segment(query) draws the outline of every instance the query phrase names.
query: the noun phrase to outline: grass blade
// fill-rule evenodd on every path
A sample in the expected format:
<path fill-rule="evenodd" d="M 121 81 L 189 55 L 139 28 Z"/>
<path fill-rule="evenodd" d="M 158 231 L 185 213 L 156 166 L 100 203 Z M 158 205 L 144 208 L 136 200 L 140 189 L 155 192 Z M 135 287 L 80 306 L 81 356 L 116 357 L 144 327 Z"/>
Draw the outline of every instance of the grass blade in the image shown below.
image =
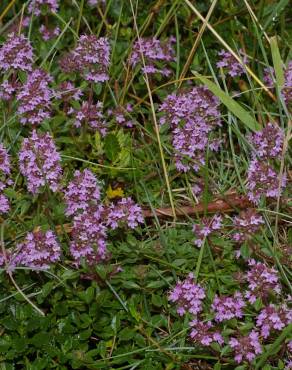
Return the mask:
<path fill-rule="evenodd" d="M 277 37 L 275 36 L 270 39 L 271 51 L 273 62 L 276 77 L 276 81 L 279 88 L 281 88 L 284 84 L 284 80 L 283 63 L 280 54 L 277 41 Z"/>
<path fill-rule="evenodd" d="M 227 108 L 230 111 L 246 125 L 250 130 L 255 131 L 259 130 L 260 126 L 258 122 L 238 103 L 232 98 L 228 95 L 219 87 L 214 83 L 204 76 L 197 73 L 195 73 L 198 78 L 202 81 L 204 85 L 208 87 L 211 92 L 219 98 L 219 99 Z"/>

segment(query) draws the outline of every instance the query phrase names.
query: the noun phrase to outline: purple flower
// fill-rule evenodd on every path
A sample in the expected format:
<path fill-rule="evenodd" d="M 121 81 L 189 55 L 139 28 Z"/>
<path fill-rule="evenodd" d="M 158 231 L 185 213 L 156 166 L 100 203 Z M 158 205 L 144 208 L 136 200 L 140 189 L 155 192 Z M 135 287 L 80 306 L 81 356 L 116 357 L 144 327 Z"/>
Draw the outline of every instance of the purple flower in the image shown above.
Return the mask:
<path fill-rule="evenodd" d="M 107 111 L 109 117 L 113 117 L 116 123 L 121 126 L 129 128 L 131 128 L 135 125 L 134 124 L 132 120 L 128 118 L 128 114 L 126 113 L 130 113 L 134 110 L 133 109 L 131 104 L 127 104 L 125 107 L 121 106 L 119 106 L 113 109 L 109 109 L 108 112 Z"/>
<path fill-rule="evenodd" d="M 98 102 L 95 104 L 88 102 L 83 101 L 80 110 L 72 108 L 67 112 L 74 115 L 74 125 L 78 128 L 85 124 L 89 124 L 87 125 L 94 130 L 99 132 L 103 136 L 105 136 L 107 129 L 107 125 L 102 112 L 103 106 L 102 102 Z"/>
<path fill-rule="evenodd" d="M 4 80 L 3 82 L 0 86 L 0 99 L 4 100 L 5 101 L 10 101 L 12 100 L 19 89 L 21 85 L 20 82 L 16 81 L 13 81 L 12 78 L 9 82 L 9 80 Z"/>
<path fill-rule="evenodd" d="M 0 214 L 4 214 L 8 212 L 10 208 L 9 202 L 6 196 L 0 193 Z"/>
<path fill-rule="evenodd" d="M 76 48 L 67 55 L 61 59 L 60 64 L 61 68 L 65 73 L 78 72 L 82 74 L 87 81 L 91 81 L 96 83 L 101 82 L 106 82 L 109 78 L 108 73 L 108 69 L 110 62 L 110 45 L 107 38 L 98 38 L 94 35 L 82 35 L 79 40 Z"/>
<path fill-rule="evenodd" d="M 240 76 L 245 73 L 245 70 L 241 63 L 239 63 L 236 59 L 230 52 L 223 50 L 221 50 L 218 54 L 220 58 L 220 59 L 216 64 L 218 68 L 226 68 L 227 73 L 232 77 Z M 243 57 L 243 63 L 246 64 L 247 62 L 247 58 L 243 53 L 241 50 L 240 53 Z"/>
<path fill-rule="evenodd" d="M 260 228 L 260 226 L 264 224 L 264 221 L 261 215 L 257 214 L 257 212 L 253 209 L 248 209 L 248 210 L 240 212 L 239 216 L 235 216 L 233 219 L 233 224 L 236 231 L 232 236 L 233 239 L 238 242 L 241 243 L 251 238 Z"/>
<path fill-rule="evenodd" d="M 265 301 L 271 293 L 275 293 L 279 294 L 281 290 L 279 283 L 279 280 L 277 272 L 274 268 L 268 268 L 265 264 L 260 262 L 256 262 L 255 260 L 251 259 L 248 264 L 249 264 L 250 268 L 246 275 L 246 279 L 248 283 L 248 289 L 245 294 L 245 298 L 246 297 L 250 303 L 254 303 L 258 297 Z"/>
<path fill-rule="evenodd" d="M 22 87 L 17 95 L 17 99 L 19 102 L 18 112 L 21 116 L 20 120 L 23 125 L 28 123 L 34 126 L 38 125 L 45 119 L 50 117 L 52 92 L 48 85 L 53 79 L 44 71 L 40 69 L 36 69 L 29 75 L 26 82 Z"/>
<path fill-rule="evenodd" d="M 68 81 L 63 81 L 59 86 L 57 90 L 54 94 L 57 99 L 61 99 L 64 103 L 67 103 L 71 101 L 72 100 L 76 100 L 76 101 L 80 100 L 81 96 L 82 96 L 82 92 L 80 88 L 75 88 L 75 87 L 72 83 Z"/>
<path fill-rule="evenodd" d="M 160 120 L 161 124 L 168 123 L 170 126 L 172 137 L 172 145 L 175 151 L 174 156 L 176 166 L 179 171 L 186 172 L 193 168 L 196 172 L 205 162 L 205 154 L 208 147 L 212 150 L 218 149 L 218 145 L 212 145 L 212 140 L 209 140 L 209 134 L 216 126 L 220 126 L 219 100 L 205 87 L 195 87 L 190 91 L 183 93 L 169 95 L 160 107 L 160 111 L 164 113 L 162 119 Z"/>
<path fill-rule="evenodd" d="M 11 171 L 11 168 L 9 155 L 7 151 L 4 147 L 2 143 L 0 143 L 0 175 L 2 179 L 3 175 L 9 175 Z"/>
<path fill-rule="evenodd" d="M 144 220 L 141 207 L 134 202 L 130 197 L 127 198 L 123 198 L 116 203 L 111 203 L 105 212 L 106 214 L 106 223 L 111 229 L 115 229 L 121 224 L 126 224 L 132 229 L 136 228 L 139 224 L 144 222 Z"/>
<path fill-rule="evenodd" d="M 30 138 L 24 138 L 19 155 L 20 170 L 22 175 L 26 177 L 27 181 L 28 190 L 34 194 L 38 193 L 42 187 L 43 187 L 47 184 L 50 189 L 54 192 L 58 191 L 60 180 L 61 180 L 62 170 L 60 164 L 60 156 L 57 151 L 53 139 L 49 133 L 43 134 L 38 134 L 34 129 Z"/>
<path fill-rule="evenodd" d="M 232 296 L 215 296 L 215 297 L 211 306 L 215 313 L 215 319 L 217 322 L 221 322 L 225 320 L 229 320 L 233 318 L 242 318 L 243 314 L 242 309 L 243 308 L 245 307 L 245 303 L 241 294 L 241 293 L 237 292 Z"/>
<path fill-rule="evenodd" d="M 7 198 L 2 192 L 10 183 L 8 177 L 10 174 L 11 170 L 10 159 L 7 151 L 4 147 L 2 143 L 0 143 L 0 214 L 4 214 L 8 212 L 10 207 L 9 202 Z"/>
<path fill-rule="evenodd" d="M 94 265 L 105 260 L 107 256 L 106 243 L 106 228 L 103 217 L 103 207 L 95 207 L 94 210 L 85 211 L 81 214 L 75 216 L 73 220 L 72 236 L 72 240 L 70 244 L 70 252 L 78 266 L 84 259 L 89 265 Z"/>
<path fill-rule="evenodd" d="M 255 359 L 258 354 L 262 353 L 262 349 L 261 345 L 259 341 L 259 334 L 254 330 L 247 335 L 245 336 L 239 336 L 236 338 L 232 337 L 229 341 L 229 346 L 233 349 L 235 353 L 235 357 L 234 358 L 237 363 L 240 363 L 245 361 L 250 362 L 251 362 Z"/>
<path fill-rule="evenodd" d="M 29 3 L 28 10 L 31 14 L 32 12 L 37 16 L 41 15 L 43 9 L 44 10 L 52 13 L 58 11 L 58 6 L 59 8 L 58 1 L 56 0 L 33 0 Z"/>
<path fill-rule="evenodd" d="M 284 84 L 281 88 L 281 93 L 286 104 L 288 106 L 291 104 L 292 100 L 292 61 L 288 61 L 288 65 L 285 69 L 284 74 Z M 270 67 L 265 68 L 264 71 L 264 81 L 267 85 L 268 87 L 272 88 L 276 85 L 276 80 L 274 68 L 269 66 Z"/>
<path fill-rule="evenodd" d="M 98 205 L 100 200 L 100 188 L 94 175 L 90 170 L 86 169 L 82 171 L 75 171 L 73 180 L 69 184 L 65 192 L 66 211 L 66 215 L 70 216 L 73 215 L 77 215 L 81 211 L 85 211 L 94 206 Z"/>
<path fill-rule="evenodd" d="M 174 289 L 170 292 L 168 297 L 169 301 L 176 303 L 178 307 L 177 312 L 181 317 L 188 312 L 194 315 L 200 313 L 202 310 L 202 302 L 205 297 L 205 291 L 200 285 L 195 283 L 193 274 L 191 272 L 184 281 L 178 281 Z"/>
<path fill-rule="evenodd" d="M 2 269 L 5 265 L 5 258 L 3 254 L 2 250 L 0 250 L 0 266 Z M 1 195 L 0 197 L 0 205 L 1 203 Z"/>
<path fill-rule="evenodd" d="M 261 331 L 261 336 L 266 339 L 270 334 L 272 330 L 279 331 L 283 330 L 286 326 L 292 322 L 292 310 L 288 309 L 287 307 L 283 305 L 278 308 L 271 304 L 264 308 L 257 317 L 256 325 Z"/>
<path fill-rule="evenodd" d="M 193 231 L 195 234 L 197 238 L 195 240 L 195 245 L 199 247 L 201 247 L 202 246 L 205 239 L 205 238 L 215 231 L 219 230 L 222 226 L 222 216 L 218 215 L 215 215 L 211 218 L 204 218 L 201 220 L 201 224 L 194 224 L 193 227 Z"/>
<path fill-rule="evenodd" d="M 31 71 L 32 67 L 33 59 L 33 53 L 32 48 L 28 40 L 22 35 L 18 35 L 11 33 L 13 34 L 9 34 L 7 39 L 0 49 L 0 70 L 4 70 L 4 72 L 12 70 Z"/>
<path fill-rule="evenodd" d="M 143 64 L 143 60 L 144 58 L 145 65 L 142 69 L 143 72 L 147 74 L 154 74 L 158 73 L 167 76 L 171 73 L 171 70 L 167 68 L 162 68 L 156 66 L 157 61 L 158 63 L 175 61 L 174 52 L 172 45 L 175 41 L 175 38 L 172 37 L 167 40 L 163 42 L 155 38 L 142 38 L 138 40 L 134 43 L 132 53 L 130 59 L 130 64 L 134 66 L 138 64 Z"/>
<path fill-rule="evenodd" d="M 285 80 L 282 92 L 286 105 L 290 105 L 288 104 L 292 103 L 292 61 L 289 61 L 288 66 L 285 71 L 285 75 L 284 76 Z"/>
<path fill-rule="evenodd" d="M 196 319 L 192 321 L 189 324 L 191 328 L 192 328 L 190 334 L 191 339 L 196 343 L 198 343 L 204 346 L 209 346 L 214 342 L 218 342 L 221 346 L 224 342 L 224 340 L 220 333 L 217 331 L 212 330 L 213 325 L 210 321 L 206 322 L 200 321 Z"/>
<path fill-rule="evenodd" d="M 10 262 L 14 265 L 20 265 L 33 268 L 38 268 L 45 269 L 49 268 L 50 264 L 57 262 L 60 258 L 61 253 L 61 249 L 56 237 L 53 232 L 49 230 L 45 232 L 41 231 L 37 231 L 28 233 L 23 243 L 17 244 L 17 250 Z"/>
<path fill-rule="evenodd" d="M 96 6 L 100 4 L 104 4 L 103 5 L 105 4 L 105 0 L 88 0 L 88 4 L 92 7 Z"/>
<path fill-rule="evenodd" d="M 251 143 L 253 147 L 253 152 L 252 154 L 254 159 L 257 158 L 263 159 L 278 158 L 281 156 L 282 150 L 283 148 L 284 134 L 283 130 L 276 125 L 269 122 L 262 130 L 250 135 L 248 138 Z"/>
<path fill-rule="evenodd" d="M 42 24 L 39 30 L 42 36 L 43 40 L 47 41 L 52 39 L 56 37 L 60 34 L 60 29 L 59 27 L 49 28 Z"/>
<path fill-rule="evenodd" d="M 272 67 L 268 67 L 264 69 L 264 74 L 263 79 L 265 83 L 269 88 L 273 88 L 275 84 L 276 79 L 275 74 L 274 68 Z"/>
<path fill-rule="evenodd" d="M 248 190 L 248 197 L 253 203 L 258 204 L 262 196 L 265 196 L 269 198 L 276 198 L 281 195 L 282 189 L 284 189 L 286 185 L 286 176 L 284 173 L 281 180 L 280 188 L 279 183 L 280 180 L 278 175 L 272 167 L 267 163 L 263 161 L 254 159 L 250 163 L 248 170 L 247 186 Z"/>

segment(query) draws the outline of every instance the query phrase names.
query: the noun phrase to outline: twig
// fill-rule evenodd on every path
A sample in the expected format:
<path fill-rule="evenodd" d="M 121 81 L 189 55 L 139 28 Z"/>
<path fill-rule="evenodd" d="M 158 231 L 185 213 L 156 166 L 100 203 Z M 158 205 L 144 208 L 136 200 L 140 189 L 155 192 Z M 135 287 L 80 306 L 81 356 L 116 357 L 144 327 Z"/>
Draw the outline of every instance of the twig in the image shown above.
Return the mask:
<path fill-rule="evenodd" d="M 176 212 L 177 216 L 182 216 L 200 214 L 204 213 L 205 211 L 208 213 L 215 213 L 217 212 L 222 213 L 226 213 L 233 212 L 237 209 L 245 209 L 252 206 L 252 204 L 246 197 L 235 194 L 225 195 L 224 199 L 218 198 L 211 202 L 207 206 L 202 202 L 197 204 L 193 206 L 182 206 L 180 207 L 176 206 Z M 159 208 L 155 210 L 158 217 L 172 217 L 172 212 L 171 208 Z M 143 211 L 145 218 L 149 218 L 153 217 L 152 211 L 148 210 Z"/>

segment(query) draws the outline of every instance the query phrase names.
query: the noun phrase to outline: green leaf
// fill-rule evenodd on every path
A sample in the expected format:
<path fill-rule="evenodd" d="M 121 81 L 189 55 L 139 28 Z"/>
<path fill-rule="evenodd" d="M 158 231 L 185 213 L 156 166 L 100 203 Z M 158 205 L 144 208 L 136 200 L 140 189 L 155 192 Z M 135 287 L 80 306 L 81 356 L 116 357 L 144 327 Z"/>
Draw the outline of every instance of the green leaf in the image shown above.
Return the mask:
<path fill-rule="evenodd" d="M 88 305 L 93 299 L 95 294 L 95 289 L 92 287 L 88 287 L 85 294 L 85 301 Z"/>
<path fill-rule="evenodd" d="M 163 281 L 159 280 L 155 281 L 153 281 L 149 283 L 148 283 L 146 287 L 149 288 L 160 288 L 166 285 L 167 284 Z"/>
<path fill-rule="evenodd" d="M 5 196 L 6 195 L 7 195 L 9 199 L 18 199 L 19 197 L 19 196 L 16 191 L 12 188 L 6 188 L 8 189 L 4 189 Z"/>
<path fill-rule="evenodd" d="M 245 124 L 250 130 L 255 131 L 259 130 L 260 126 L 256 120 L 238 103 L 232 98 L 228 95 L 219 87 L 214 83 L 207 78 L 195 72 L 193 72 L 214 95 L 218 97 L 221 102 L 225 105 L 230 112 L 231 112 Z"/>
<path fill-rule="evenodd" d="M 132 329 L 128 328 L 126 328 L 122 329 L 119 333 L 119 340 L 126 341 L 133 338 L 133 337 L 135 333 L 136 332 Z"/>
<path fill-rule="evenodd" d="M 127 288 L 128 289 L 141 289 L 139 285 L 132 281 L 126 281 L 123 283 L 123 287 Z"/>
<path fill-rule="evenodd" d="M 35 334 L 31 340 L 30 341 L 35 347 L 40 348 L 48 345 L 51 339 L 49 333 L 45 332 L 42 332 Z"/>
<path fill-rule="evenodd" d="M 256 369 L 262 369 L 262 365 L 264 365 L 268 359 L 270 357 L 277 354 L 277 353 L 281 348 L 281 344 L 285 339 L 292 331 L 292 324 L 289 324 L 282 332 L 277 338 L 274 342 L 274 343 L 269 346 L 266 347 L 268 347 L 266 351 L 260 356 L 256 364 L 255 370 Z"/>
<path fill-rule="evenodd" d="M 284 77 L 283 64 L 278 46 L 277 40 L 277 36 L 275 36 L 270 38 L 270 43 L 272 56 L 275 73 L 276 77 L 276 81 L 279 88 L 281 88 L 284 84 L 285 77 L 284 79 Z"/>
<path fill-rule="evenodd" d="M 153 305 L 159 307 L 161 307 L 163 305 L 163 301 L 160 295 L 153 294 L 151 300 Z"/>
<path fill-rule="evenodd" d="M 22 201 L 21 205 L 20 214 L 22 216 L 28 211 L 31 205 L 31 202 L 29 201 L 24 201 L 26 200 Z"/>
<path fill-rule="evenodd" d="M 5 352 L 7 352 L 10 347 L 11 347 L 11 344 L 7 339 L 3 338 L 5 339 L 0 339 L 0 353 Z"/>
<path fill-rule="evenodd" d="M 115 161 L 117 158 L 121 149 L 119 144 L 118 140 L 114 134 L 110 133 L 105 138 L 104 147 L 105 153 L 108 159 L 112 161 Z"/>

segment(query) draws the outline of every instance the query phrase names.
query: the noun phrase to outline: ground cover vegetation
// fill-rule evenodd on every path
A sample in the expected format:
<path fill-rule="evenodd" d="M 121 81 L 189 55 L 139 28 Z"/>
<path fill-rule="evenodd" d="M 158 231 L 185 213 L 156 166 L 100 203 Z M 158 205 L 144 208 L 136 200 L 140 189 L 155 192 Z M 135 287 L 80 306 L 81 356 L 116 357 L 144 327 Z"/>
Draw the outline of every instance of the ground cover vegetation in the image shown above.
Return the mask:
<path fill-rule="evenodd" d="M 222 0 L 204 1 L 182 0 L 33 0 L 29 1 L 3 0 L 0 4 L 0 274 L 0 369 L 179 369 L 183 370 L 202 369 L 292 369 L 292 304 L 291 159 L 292 64 L 291 57 L 291 15 L 287 0 Z"/>

